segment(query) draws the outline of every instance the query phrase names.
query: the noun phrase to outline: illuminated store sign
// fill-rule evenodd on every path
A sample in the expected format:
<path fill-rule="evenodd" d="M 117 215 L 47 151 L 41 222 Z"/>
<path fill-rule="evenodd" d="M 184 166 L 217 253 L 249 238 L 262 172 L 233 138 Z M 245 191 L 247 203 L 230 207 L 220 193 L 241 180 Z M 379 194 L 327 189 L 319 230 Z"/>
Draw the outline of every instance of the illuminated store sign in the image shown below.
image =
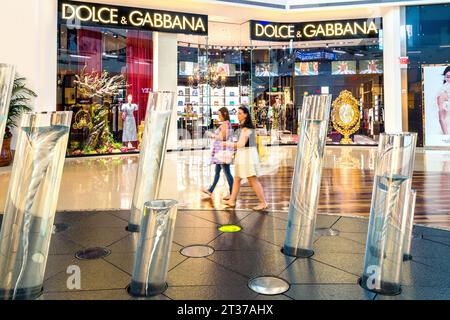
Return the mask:
<path fill-rule="evenodd" d="M 78 2 L 66 1 L 59 1 L 58 12 L 60 21 L 66 22 L 68 25 L 77 27 L 86 26 L 104 26 L 117 28 L 134 29 L 144 29 L 150 31 L 204 35 L 208 35 L 208 16 L 195 14 L 164 11 L 158 10 L 133 8 L 127 7 Z"/>
<path fill-rule="evenodd" d="M 251 40 L 274 41 L 306 41 L 329 40 L 365 38 L 378 38 L 382 27 L 381 18 L 370 18 L 368 19 L 347 20 L 339 21 L 311 22 L 297 23 L 283 23 L 259 21 L 250 20 L 250 26 Z"/>

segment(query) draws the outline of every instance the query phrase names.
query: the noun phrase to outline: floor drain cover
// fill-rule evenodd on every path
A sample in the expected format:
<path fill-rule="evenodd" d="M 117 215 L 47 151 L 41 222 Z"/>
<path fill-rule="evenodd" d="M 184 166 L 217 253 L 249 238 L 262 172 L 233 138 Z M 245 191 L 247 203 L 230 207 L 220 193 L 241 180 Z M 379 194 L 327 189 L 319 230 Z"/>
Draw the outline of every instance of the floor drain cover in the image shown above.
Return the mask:
<path fill-rule="evenodd" d="M 334 229 L 328 228 L 319 228 L 315 230 L 315 232 L 317 235 L 326 236 L 337 236 L 339 235 L 339 231 Z"/>
<path fill-rule="evenodd" d="M 289 290 L 290 286 L 288 282 L 283 279 L 277 277 L 269 276 L 261 276 L 263 277 L 258 277 L 250 280 L 248 284 L 249 288 L 254 291 L 260 294 L 265 295 L 276 295 L 281 294 Z"/>
<path fill-rule="evenodd" d="M 211 247 L 206 245 L 192 245 L 190 246 L 185 247 L 179 252 L 184 256 L 194 258 L 201 258 L 209 256 L 213 254 L 215 250 Z"/>
<path fill-rule="evenodd" d="M 237 225 L 227 224 L 228 225 L 223 225 L 218 228 L 219 231 L 226 233 L 235 233 L 241 231 L 242 229 L 241 227 Z"/>
<path fill-rule="evenodd" d="M 68 229 L 69 227 L 70 226 L 64 223 L 56 223 L 53 225 L 52 234 L 53 234 L 62 232 Z"/>
<path fill-rule="evenodd" d="M 90 248 L 83 250 L 78 251 L 75 255 L 75 257 L 81 260 L 88 260 L 99 259 L 106 256 L 110 255 L 111 251 L 109 249 L 100 247 L 95 247 L 97 248 Z"/>

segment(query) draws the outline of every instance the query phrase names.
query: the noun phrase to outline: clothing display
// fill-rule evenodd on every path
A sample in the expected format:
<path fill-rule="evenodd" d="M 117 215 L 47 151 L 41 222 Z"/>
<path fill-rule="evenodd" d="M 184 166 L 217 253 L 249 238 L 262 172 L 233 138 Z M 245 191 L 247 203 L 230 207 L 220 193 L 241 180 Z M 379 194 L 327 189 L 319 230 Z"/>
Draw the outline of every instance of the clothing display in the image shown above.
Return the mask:
<path fill-rule="evenodd" d="M 137 104 L 129 103 L 124 103 L 126 104 L 122 104 L 121 111 L 125 113 L 125 118 L 124 122 L 123 127 L 122 141 L 125 142 L 133 141 L 137 141 L 137 136 L 136 121 L 134 116 L 134 112 L 138 110 L 138 106 Z"/>
<path fill-rule="evenodd" d="M 289 103 L 285 105 L 287 106 L 286 107 L 284 112 L 285 116 L 285 123 L 284 130 L 290 131 L 292 133 L 296 132 L 295 131 L 295 122 L 296 118 L 294 105 L 293 103 Z"/>
<path fill-rule="evenodd" d="M 274 130 L 282 130 L 283 122 L 283 108 L 281 104 L 274 104 L 272 107 L 272 125 L 271 129 Z"/>

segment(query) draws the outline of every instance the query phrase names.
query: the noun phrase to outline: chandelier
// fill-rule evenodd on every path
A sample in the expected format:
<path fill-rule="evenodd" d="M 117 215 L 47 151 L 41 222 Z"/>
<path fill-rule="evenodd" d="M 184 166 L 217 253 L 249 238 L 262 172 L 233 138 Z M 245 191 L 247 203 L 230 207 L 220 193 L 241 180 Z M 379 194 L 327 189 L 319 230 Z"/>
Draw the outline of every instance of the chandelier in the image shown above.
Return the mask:
<path fill-rule="evenodd" d="M 188 77 L 188 85 L 193 88 L 197 88 L 200 85 L 207 84 L 214 88 L 220 89 L 224 87 L 227 79 L 227 74 L 224 70 L 220 69 L 215 65 L 209 62 L 207 68 L 202 70 L 198 66 L 194 70 L 193 75 Z"/>

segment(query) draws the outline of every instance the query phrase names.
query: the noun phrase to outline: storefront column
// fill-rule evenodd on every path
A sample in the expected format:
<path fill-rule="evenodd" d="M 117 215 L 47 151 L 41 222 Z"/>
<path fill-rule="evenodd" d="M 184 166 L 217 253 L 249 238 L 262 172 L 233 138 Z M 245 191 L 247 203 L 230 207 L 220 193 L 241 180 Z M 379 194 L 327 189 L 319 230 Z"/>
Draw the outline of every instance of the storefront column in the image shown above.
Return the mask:
<path fill-rule="evenodd" d="M 402 120 L 402 81 L 401 70 L 399 60 L 401 56 L 401 7 L 393 7 L 388 9 L 383 17 L 383 49 L 384 71 L 384 96 L 385 102 L 384 106 L 385 126 L 385 132 L 390 133 L 399 132 L 403 131 Z"/>
<path fill-rule="evenodd" d="M 178 58 L 177 35 L 167 33 L 153 32 L 153 60 L 154 70 L 153 91 L 171 91 L 177 92 L 177 64 Z M 158 199 L 178 199 L 178 190 L 175 186 L 177 185 L 177 156 L 173 152 L 166 155 L 162 176 L 161 185 Z M 177 109 L 176 106 L 173 110 L 167 145 L 167 150 L 173 150 L 177 149 Z"/>
<path fill-rule="evenodd" d="M 0 38 L 2 42 L 0 53 L 0 63 L 16 64 L 18 75 L 27 78 L 27 86 L 36 92 L 38 96 L 33 102 L 34 111 L 51 111 L 56 110 L 56 100 L 57 48 L 57 0 L 23 0 L 19 1 L 2 1 L 0 13 Z M 13 134 L 12 148 L 14 148 L 17 134 Z"/>
<path fill-rule="evenodd" d="M 154 56 L 153 54 L 154 64 L 154 72 L 153 91 L 170 91 L 177 92 L 177 62 L 178 58 L 177 53 L 177 35 L 167 33 L 155 32 L 153 35 Z M 172 116 L 167 145 L 167 150 L 172 150 L 177 148 L 177 109 L 175 106 Z"/>

